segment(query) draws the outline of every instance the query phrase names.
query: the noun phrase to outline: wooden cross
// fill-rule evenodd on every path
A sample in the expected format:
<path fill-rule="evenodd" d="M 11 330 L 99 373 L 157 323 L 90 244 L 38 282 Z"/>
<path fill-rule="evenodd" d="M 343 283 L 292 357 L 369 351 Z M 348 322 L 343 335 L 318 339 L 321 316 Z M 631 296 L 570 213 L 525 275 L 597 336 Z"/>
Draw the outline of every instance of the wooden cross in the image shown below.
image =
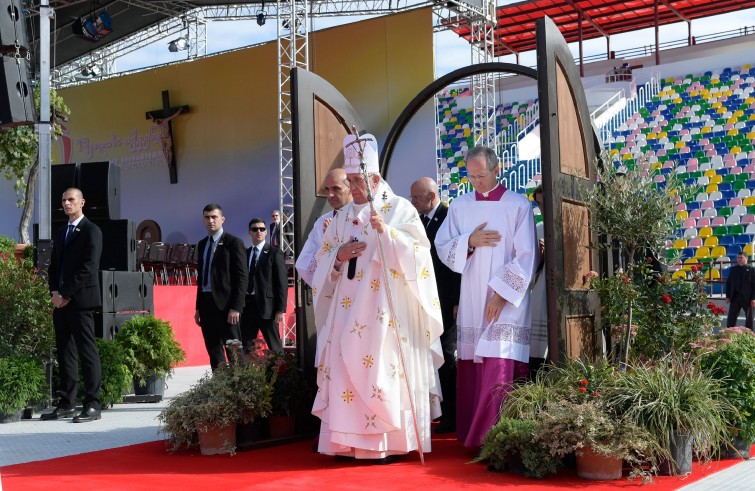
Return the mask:
<path fill-rule="evenodd" d="M 162 101 L 163 107 L 159 110 L 149 111 L 145 113 L 146 119 L 151 120 L 161 128 L 161 143 L 164 156 L 169 169 L 171 184 L 177 183 L 177 168 L 174 150 L 171 120 L 178 116 L 189 112 L 189 105 L 170 107 L 169 91 L 165 89 L 162 93 Z"/>

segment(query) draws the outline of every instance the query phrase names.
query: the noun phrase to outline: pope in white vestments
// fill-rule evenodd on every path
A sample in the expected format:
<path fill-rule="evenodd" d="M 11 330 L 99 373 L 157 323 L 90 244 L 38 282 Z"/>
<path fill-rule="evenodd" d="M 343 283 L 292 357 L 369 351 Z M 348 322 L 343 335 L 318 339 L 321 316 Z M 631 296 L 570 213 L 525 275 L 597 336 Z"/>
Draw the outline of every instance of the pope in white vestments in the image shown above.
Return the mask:
<path fill-rule="evenodd" d="M 468 178 L 476 191 L 462 195 L 451 203 L 447 217 L 436 235 L 435 243 L 439 258 L 452 270 L 462 274 L 460 298 L 457 319 L 457 438 L 469 447 L 478 447 L 487 432 L 497 420 L 500 404 L 515 379 L 526 377 L 530 343 L 530 318 L 529 291 L 538 255 L 532 209 L 529 199 L 505 189 L 497 180 L 498 166 L 496 154 L 487 147 L 474 147 L 467 155 Z"/>
<path fill-rule="evenodd" d="M 322 420 L 318 451 L 325 454 L 363 459 L 387 459 L 416 450 L 430 452 L 430 428 L 432 418 L 439 416 L 441 395 L 436 371 L 443 361 L 439 340 L 443 328 L 428 239 L 417 212 L 408 200 L 395 195 L 378 173 L 377 147 L 372 135 L 363 135 L 358 142 L 353 134 L 344 139 L 345 168 L 354 201 L 343 207 L 331 221 L 325 233 L 322 248 L 318 254 L 313 281 L 317 335 L 316 360 L 318 389 L 312 412 Z M 367 184 L 373 190 L 375 212 L 371 212 L 367 197 Z M 365 160 L 368 183 L 359 172 L 360 160 Z M 382 244 L 383 258 L 378 248 L 378 240 Z"/>

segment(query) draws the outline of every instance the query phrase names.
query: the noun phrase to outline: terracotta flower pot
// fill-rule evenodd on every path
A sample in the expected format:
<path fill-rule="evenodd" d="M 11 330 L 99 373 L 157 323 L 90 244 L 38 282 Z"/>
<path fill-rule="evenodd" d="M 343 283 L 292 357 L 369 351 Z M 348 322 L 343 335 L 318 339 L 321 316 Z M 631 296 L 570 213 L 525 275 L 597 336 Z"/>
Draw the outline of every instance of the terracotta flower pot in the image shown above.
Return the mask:
<path fill-rule="evenodd" d="M 577 475 L 582 478 L 590 480 L 614 480 L 621 479 L 623 462 L 621 458 L 606 456 L 596 453 L 591 447 L 587 446 L 576 454 L 576 461 Z"/>
<path fill-rule="evenodd" d="M 206 432 L 200 431 L 198 433 L 201 455 L 211 455 L 231 453 L 232 449 L 235 449 L 236 443 L 236 422 L 224 427 L 210 427 Z"/>

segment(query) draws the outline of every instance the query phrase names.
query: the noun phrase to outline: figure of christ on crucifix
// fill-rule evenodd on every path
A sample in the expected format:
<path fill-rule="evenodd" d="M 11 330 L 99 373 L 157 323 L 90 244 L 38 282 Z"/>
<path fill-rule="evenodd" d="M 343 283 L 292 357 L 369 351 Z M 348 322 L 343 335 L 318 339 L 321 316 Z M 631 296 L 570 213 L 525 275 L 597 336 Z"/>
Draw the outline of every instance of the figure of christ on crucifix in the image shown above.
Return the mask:
<path fill-rule="evenodd" d="M 164 157 L 169 169 L 171 183 L 177 183 L 177 168 L 174 153 L 171 121 L 181 114 L 189 113 L 189 105 L 170 107 L 169 93 L 167 90 L 162 92 L 163 108 L 160 110 L 146 112 L 146 119 L 151 119 L 154 125 L 160 127 L 161 137 L 161 145 Z"/>

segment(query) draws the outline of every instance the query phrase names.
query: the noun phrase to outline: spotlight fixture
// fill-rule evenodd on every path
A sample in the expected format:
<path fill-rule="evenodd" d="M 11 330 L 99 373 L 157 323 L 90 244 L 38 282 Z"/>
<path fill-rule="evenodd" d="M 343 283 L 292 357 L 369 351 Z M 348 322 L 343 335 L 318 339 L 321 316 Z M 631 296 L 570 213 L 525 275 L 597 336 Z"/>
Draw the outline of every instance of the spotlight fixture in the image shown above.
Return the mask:
<path fill-rule="evenodd" d="M 290 29 L 290 24 L 291 24 L 289 19 L 283 19 L 281 24 L 284 29 Z M 294 26 L 295 30 L 298 30 L 301 25 L 301 19 L 297 16 L 295 19 Z"/>
<path fill-rule="evenodd" d="M 263 10 L 261 10 L 257 12 L 256 19 L 258 26 L 262 26 L 265 24 L 266 20 L 266 12 Z"/>
<path fill-rule="evenodd" d="M 103 11 L 98 15 L 93 14 L 88 17 L 80 17 L 75 20 L 72 25 L 72 30 L 74 34 L 84 39 L 94 42 L 98 41 L 103 37 L 111 33 L 113 29 L 112 26 L 112 20 L 110 16 L 107 12 Z"/>
<path fill-rule="evenodd" d="M 168 48 L 170 52 L 175 52 L 188 50 L 189 46 L 189 41 L 184 37 L 182 36 L 168 43 Z"/>

